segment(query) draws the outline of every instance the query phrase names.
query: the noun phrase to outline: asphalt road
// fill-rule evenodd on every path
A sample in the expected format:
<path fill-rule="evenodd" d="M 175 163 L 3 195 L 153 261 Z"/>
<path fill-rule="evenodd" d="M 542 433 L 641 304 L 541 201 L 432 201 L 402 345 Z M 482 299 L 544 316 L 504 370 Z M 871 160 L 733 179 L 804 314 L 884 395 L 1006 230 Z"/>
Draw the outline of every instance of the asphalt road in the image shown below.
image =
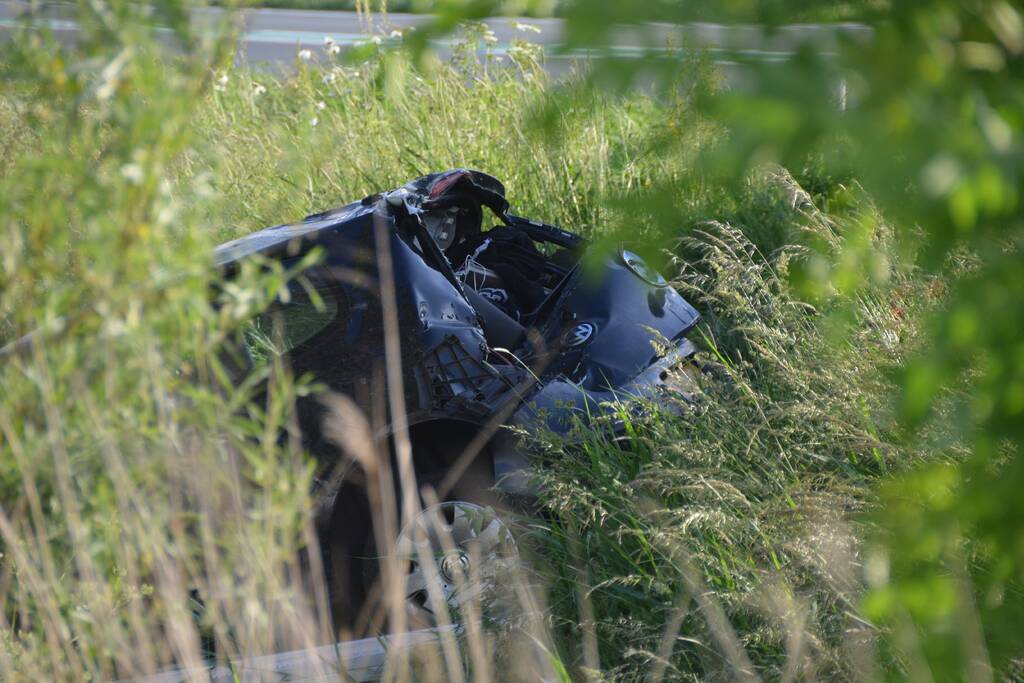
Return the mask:
<path fill-rule="evenodd" d="M 631 57 L 642 55 L 649 46 L 675 46 L 685 51 L 705 52 L 711 56 L 732 82 L 742 84 L 745 65 L 751 62 L 778 63 L 786 61 L 800 44 L 808 42 L 826 54 L 836 51 L 840 33 L 862 40 L 870 37 L 870 29 L 859 24 L 793 25 L 780 27 L 770 34 L 760 26 L 693 23 L 679 26 L 649 25 L 639 29 L 623 28 L 616 32 L 611 52 L 618 56 Z M 430 19 L 423 15 L 399 14 L 376 15 L 371 18 L 348 12 L 271 9 L 250 9 L 241 14 L 242 28 L 238 60 L 280 71 L 289 69 L 300 50 L 310 50 L 315 59 L 328 60 L 325 38 L 333 40 L 342 50 L 375 36 L 384 41 L 397 42 L 394 31 L 405 32 Z M 546 56 L 545 66 L 553 74 L 558 75 L 591 56 L 586 51 L 562 51 L 563 23 L 560 19 L 528 19 L 494 18 L 486 22 L 495 39 L 489 51 L 496 55 L 505 55 L 514 39 L 521 38 L 545 47 Z M 71 6 L 61 3 L 46 3 L 37 23 L 47 27 L 62 40 L 73 40 L 76 29 Z M 26 2 L 0 0 L 0 34 L 17 25 L 19 16 L 29 8 Z M 194 21 L 201 22 L 213 20 L 222 14 L 217 8 L 194 11 Z M 442 56 L 449 54 L 455 38 L 438 41 L 435 47 Z"/>

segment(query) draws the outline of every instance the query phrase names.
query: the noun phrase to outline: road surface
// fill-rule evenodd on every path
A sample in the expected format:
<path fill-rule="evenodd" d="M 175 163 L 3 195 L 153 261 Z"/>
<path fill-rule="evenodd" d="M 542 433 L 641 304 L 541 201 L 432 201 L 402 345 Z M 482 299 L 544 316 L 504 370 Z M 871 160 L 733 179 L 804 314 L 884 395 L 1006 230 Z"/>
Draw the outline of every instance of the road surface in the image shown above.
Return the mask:
<path fill-rule="evenodd" d="M 679 26 L 649 25 L 642 29 L 623 28 L 617 31 L 610 51 L 617 56 L 632 57 L 643 55 L 650 46 L 673 46 L 684 51 L 707 52 L 733 82 L 743 81 L 744 65 L 752 62 L 771 63 L 786 61 L 801 43 L 808 42 L 825 54 L 835 53 L 840 34 L 863 40 L 871 36 L 870 28 L 857 24 L 814 24 L 781 26 L 769 34 L 761 26 L 693 23 Z M 397 42 L 392 32 L 405 32 L 429 20 L 429 16 L 408 14 L 374 15 L 371 19 L 351 12 L 269 9 L 252 9 L 242 11 L 238 61 L 282 71 L 294 64 L 299 50 L 309 50 L 316 59 L 329 60 L 325 38 L 329 38 L 343 49 L 376 37 L 384 41 Z M 586 60 L 591 54 L 578 50 L 563 50 L 563 22 L 559 19 L 517 19 L 492 18 L 485 22 L 493 33 L 494 43 L 488 49 L 494 55 L 506 54 L 514 39 L 520 38 L 544 46 L 546 55 L 545 66 L 554 76 L 566 72 L 574 63 Z M 36 25 L 45 26 L 62 40 L 72 40 L 78 29 L 73 19 L 73 7 L 64 3 L 45 3 Z M 20 15 L 29 8 L 26 2 L 2 0 L 0 4 L 0 34 L 18 25 Z M 217 9 L 198 9 L 192 13 L 196 22 L 212 21 L 223 14 Z M 442 56 L 450 54 L 455 37 L 436 42 L 435 47 Z"/>

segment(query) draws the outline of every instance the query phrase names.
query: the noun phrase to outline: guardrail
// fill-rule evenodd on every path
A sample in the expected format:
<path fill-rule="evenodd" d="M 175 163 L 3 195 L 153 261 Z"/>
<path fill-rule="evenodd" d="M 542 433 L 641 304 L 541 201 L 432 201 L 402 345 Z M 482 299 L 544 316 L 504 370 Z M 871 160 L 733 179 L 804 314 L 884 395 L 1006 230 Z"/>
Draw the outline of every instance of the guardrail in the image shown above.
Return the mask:
<path fill-rule="evenodd" d="M 418 652 L 430 648 L 438 648 L 443 634 L 454 631 L 455 637 L 460 639 L 461 633 L 456 626 L 419 630 L 406 633 L 331 644 L 312 648 L 251 657 L 205 668 L 177 669 L 140 677 L 124 679 L 119 683 L 181 683 L 199 680 L 219 681 L 264 682 L 277 680 L 290 682 L 319 681 L 378 681 L 385 675 L 389 660 L 415 658 Z"/>

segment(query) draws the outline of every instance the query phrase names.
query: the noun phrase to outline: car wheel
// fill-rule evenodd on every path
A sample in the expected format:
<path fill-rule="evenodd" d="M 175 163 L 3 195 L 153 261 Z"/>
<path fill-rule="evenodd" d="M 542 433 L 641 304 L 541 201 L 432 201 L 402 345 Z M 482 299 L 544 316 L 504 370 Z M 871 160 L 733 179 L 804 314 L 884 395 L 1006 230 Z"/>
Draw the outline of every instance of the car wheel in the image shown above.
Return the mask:
<path fill-rule="evenodd" d="M 364 481 L 354 477 L 336 493 L 331 519 L 321 532 L 335 628 L 343 635 L 358 637 L 390 631 L 379 578 L 381 553 L 375 542 L 374 521 Z M 463 529 L 463 517 L 481 517 L 481 509 L 500 523 L 502 542 L 511 538 L 506 522 L 512 511 L 529 513 L 531 507 L 495 489 L 493 458 L 489 448 L 477 454 L 440 501 L 439 512 L 452 528 L 446 533 L 434 532 L 430 553 L 441 552 L 449 539 L 472 559 L 472 552 L 487 558 L 491 553 L 480 544 L 490 539 L 487 534 L 482 541 L 473 541 L 470 535 L 477 529 Z M 464 451 L 477 433 L 476 426 L 459 423 L 439 422 L 418 424 L 411 432 L 418 490 L 442 490 L 456 455 Z M 416 527 L 431 529 L 431 514 L 424 509 L 414 521 L 396 530 L 400 537 L 416 540 Z M 486 581 L 503 563 L 487 562 L 479 574 L 480 565 L 471 565 L 470 577 L 479 576 Z M 431 592 L 415 596 L 416 590 L 403 592 L 403 598 L 419 599 L 432 611 Z M 394 504 L 395 517 L 401 518 L 402 492 L 396 482 Z M 397 568 L 405 576 L 416 571 L 431 572 L 427 567 L 402 564 Z M 436 622 L 437 616 L 419 614 L 415 621 L 420 624 Z M 420 505 L 429 510 L 438 499 L 426 501 L 421 498 Z M 406 552 L 399 562 L 411 560 L 419 553 Z M 393 463 L 392 471 L 397 472 L 397 463 Z M 454 581 L 447 590 L 452 594 Z M 477 528 L 484 532 L 486 525 Z M 498 530 L 495 526 L 488 534 Z"/>
<path fill-rule="evenodd" d="M 399 535 L 396 552 L 403 568 L 404 586 L 403 590 L 410 628 L 427 628 L 450 623 L 461 623 L 474 615 L 485 623 L 499 622 L 511 616 L 515 603 L 514 584 L 519 565 L 519 553 L 511 530 L 494 510 L 464 501 L 447 501 L 424 509 Z"/>

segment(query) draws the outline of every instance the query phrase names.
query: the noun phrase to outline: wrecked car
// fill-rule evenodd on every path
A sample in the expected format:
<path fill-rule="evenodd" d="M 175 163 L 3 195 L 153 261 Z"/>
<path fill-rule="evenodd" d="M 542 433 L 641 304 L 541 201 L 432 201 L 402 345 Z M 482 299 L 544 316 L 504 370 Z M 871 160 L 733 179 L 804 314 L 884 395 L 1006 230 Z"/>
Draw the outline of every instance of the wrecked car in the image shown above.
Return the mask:
<path fill-rule="evenodd" d="M 700 319 L 696 310 L 638 255 L 624 248 L 594 257 L 581 235 L 510 213 L 503 184 L 485 173 L 458 169 L 421 177 L 397 189 L 310 216 L 299 223 L 268 228 L 222 245 L 215 252 L 216 263 L 230 278 L 243 260 L 254 256 L 294 263 L 315 248 L 323 252 L 319 263 L 303 273 L 304 280 L 255 321 L 242 352 L 247 363 L 268 350 L 281 355 L 296 376 L 310 374 L 321 386 L 350 398 L 366 415 L 376 415 L 377 437 L 386 444 L 397 423 L 386 399 L 386 331 L 397 329 L 404 410 L 417 482 L 436 487 L 457 545 L 482 536 L 461 518 L 493 501 L 495 495 L 530 496 L 529 461 L 513 428 L 566 433 L 577 423 L 608 412 L 610 403 L 632 397 L 656 398 L 665 391 L 669 370 L 690 358 L 696 349 L 686 336 Z M 374 576 L 373 525 L 364 478 L 323 428 L 331 415 L 320 394 L 299 398 L 297 413 L 304 446 L 319 460 L 322 474 L 317 483 L 317 525 L 335 622 L 350 625 L 367 606 Z M 429 616 L 436 608 L 417 563 L 410 563 L 406 594 L 410 609 Z M 435 574 L 451 584 L 452 557 L 437 548 Z M 442 599 L 450 603 L 459 598 L 446 582 Z M 455 558 L 464 571 L 468 554 Z M 488 229 L 487 211 L 498 223 Z"/>

